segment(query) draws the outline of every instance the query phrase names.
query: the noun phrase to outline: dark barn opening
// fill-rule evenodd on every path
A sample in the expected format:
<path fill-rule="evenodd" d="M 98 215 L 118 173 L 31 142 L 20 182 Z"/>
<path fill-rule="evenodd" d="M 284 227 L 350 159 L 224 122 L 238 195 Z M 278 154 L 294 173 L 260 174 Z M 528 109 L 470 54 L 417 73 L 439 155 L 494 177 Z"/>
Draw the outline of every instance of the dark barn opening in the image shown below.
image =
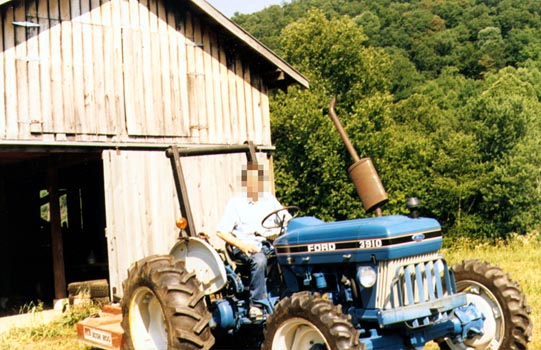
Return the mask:
<path fill-rule="evenodd" d="M 25 152 L 2 152 L 0 156 L 0 267 L 1 271 L 0 286 L 0 317 L 19 313 L 22 307 L 43 302 L 46 308 L 51 307 L 55 299 L 67 298 L 67 285 L 72 282 L 108 278 L 107 243 L 105 233 L 105 209 L 102 160 L 100 152 L 90 153 L 47 153 Z"/>

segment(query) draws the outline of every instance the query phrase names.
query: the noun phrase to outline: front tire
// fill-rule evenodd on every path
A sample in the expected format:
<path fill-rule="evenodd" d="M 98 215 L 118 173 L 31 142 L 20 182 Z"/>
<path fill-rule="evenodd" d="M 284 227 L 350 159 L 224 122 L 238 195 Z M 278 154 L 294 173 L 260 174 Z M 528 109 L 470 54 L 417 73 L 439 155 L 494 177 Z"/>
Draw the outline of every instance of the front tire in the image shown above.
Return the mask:
<path fill-rule="evenodd" d="M 265 339 L 262 346 L 262 350 L 360 350 L 359 333 L 351 324 L 350 317 L 343 314 L 340 305 L 336 306 L 328 300 L 324 299 L 317 293 L 313 295 L 308 292 L 300 292 L 281 300 L 276 306 L 274 312 L 268 319 L 264 333 Z"/>
<path fill-rule="evenodd" d="M 158 255 L 145 258 L 133 264 L 128 273 L 128 277 L 124 284 L 124 296 L 122 300 L 122 327 L 124 331 L 124 350 L 172 350 L 176 349 L 189 350 L 209 350 L 214 343 L 214 338 L 210 331 L 209 322 L 211 318 L 204 299 L 205 295 L 201 290 L 194 274 L 186 271 L 183 262 L 177 261 L 170 255 Z"/>
<path fill-rule="evenodd" d="M 526 298 L 522 293 L 517 283 L 512 281 L 509 276 L 499 267 L 477 260 L 469 260 L 452 266 L 456 282 L 457 292 L 466 292 L 468 303 L 474 303 L 486 318 L 484 322 L 484 335 L 467 340 L 463 343 L 456 344 L 448 339 L 440 343 L 440 349 L 459 350 L 467 349 L 478 350 L 484 349 L 501 350 L 525 350 L 531 337 L 532 326 L 530 316 L 531 309 L 526 303 Z"/>

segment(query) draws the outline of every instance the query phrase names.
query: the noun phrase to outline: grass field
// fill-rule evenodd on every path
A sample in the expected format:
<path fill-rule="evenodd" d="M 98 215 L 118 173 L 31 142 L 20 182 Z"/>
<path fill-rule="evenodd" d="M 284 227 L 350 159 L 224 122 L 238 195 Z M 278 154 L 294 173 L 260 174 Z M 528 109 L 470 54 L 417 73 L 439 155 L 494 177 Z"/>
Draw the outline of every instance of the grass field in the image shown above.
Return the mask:
<path fill-rule="evenodd" d="M 482 243 L 464 239 L 456 239 L 446 242 L 445 246 L 452 247 L 443 249 L 443 253 L 450 264 L 470 259 L 478 259 L 498 265 L 511 275 L 511 278 L 519 283 L 523 293 L 527 295 L 527 300 L 532 309 L 531 320 L 534 325 L 533 334 L 533 339 L 529 346 L 531 350 L 541 349 L 540 329 L 536 326 L 541 315 L 541 273 L 537 270 L 541 264 L 541 234 L 531 234 L 527 236 L 515 237 L 508 242 L 502 241 L 489 243 Z M 78 343 L 74 323 L 79 319 L 92 310 L 87 310 L 82 313 L 67 314 L 62 321 L 54 323 L 48 326 L 44 326 L 15 329 L 7 333 L 0 335 L 0 350 L 90 350 L 94 348 L 86 347 Z M 426 349 L 438 349 L 434 344 L 429 344 Z"/>
<path fill-rule="evenodd" d="M 524 236 L 517 236 L 508 241 L 502 241 L 490 243 L 477 243 L 467 240 L 459 239 L 452 242 L 446 242 L 445 246 L 452 247 L 441 250 L 449 264 L 457 263 L 463 260 L 476 259 L 489 262 L 500 267 L 509 274 L 514 281 L 518 282 L 522 291 L 527 297 L 527 302 L 531 307 L 531 321 L 534 326 L 532 341 L 529 345 L 529 349 L 534 350 L 541 349 L 540 329 L 537 326 L 541 316 L 541 274 L 538 270 L 541 265 L 541 235 L 538 233 L 534 233 Z"/>

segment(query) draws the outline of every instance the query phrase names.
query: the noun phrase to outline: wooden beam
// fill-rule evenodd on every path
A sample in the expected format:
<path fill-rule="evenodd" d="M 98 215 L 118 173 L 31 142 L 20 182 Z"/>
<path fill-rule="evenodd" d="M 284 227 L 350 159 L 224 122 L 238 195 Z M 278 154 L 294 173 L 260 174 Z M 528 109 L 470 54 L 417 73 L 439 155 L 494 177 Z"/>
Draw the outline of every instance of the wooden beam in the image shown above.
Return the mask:
<path fill-rule="evenodd" d="M 67 297 L 63 248 L 63 242 L 61 228 L 61 218 L 59 198 L 58 179 L 58 170 L 56 162 L 52 160 L 49 162 L 47 183 L 50 201 L 50 221 L 51 235 L 54 279 L 55 299 L 62 299 Z"/>

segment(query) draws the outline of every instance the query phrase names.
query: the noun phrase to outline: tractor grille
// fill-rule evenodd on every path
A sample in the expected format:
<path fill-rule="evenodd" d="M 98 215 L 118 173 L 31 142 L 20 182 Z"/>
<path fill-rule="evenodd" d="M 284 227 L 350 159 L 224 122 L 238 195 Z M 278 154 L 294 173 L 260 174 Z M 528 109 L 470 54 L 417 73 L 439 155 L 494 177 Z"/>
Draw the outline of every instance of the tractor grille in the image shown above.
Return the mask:
<path fill-rule="evenodd" d="M 455 294 L 453 289 L 450 294 L 447 286 L 455 286 L 451 282 L 451 276 L 446 262 L 440 254 L 435 253 L 427 254 L 381 262 L 378 268 L 378 273 L 379 279 L 376 304 L 377 308 L 384 309 L 403 307 L 436 300 L 446 295 Z"/>

